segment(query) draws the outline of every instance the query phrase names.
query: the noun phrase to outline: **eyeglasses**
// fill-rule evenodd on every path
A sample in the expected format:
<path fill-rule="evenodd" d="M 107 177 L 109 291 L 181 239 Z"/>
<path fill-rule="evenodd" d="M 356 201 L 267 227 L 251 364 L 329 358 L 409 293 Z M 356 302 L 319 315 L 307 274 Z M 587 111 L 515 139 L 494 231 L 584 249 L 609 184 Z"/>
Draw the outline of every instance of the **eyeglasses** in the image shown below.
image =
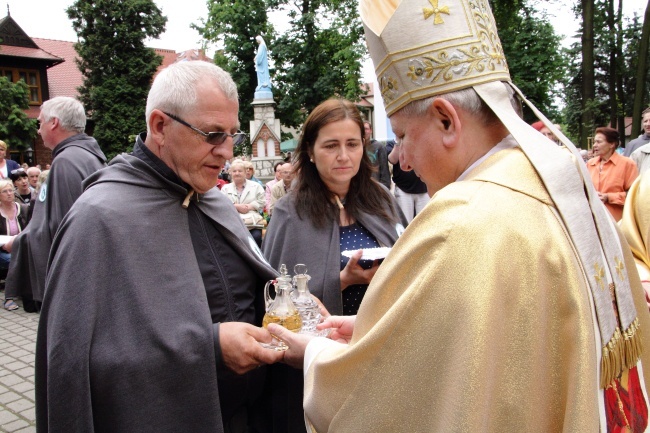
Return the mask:
<path fill-rule="evenodd" d="M 10 174 L 13 175 L 19 174 L 21 173 L 25 173 L 25 170 L 23 168 L 19 168 L 17 169 L 11 170 Z"/>
<path fill-rule="evenodd" d="M 165 115 L 198 133 L 202 135 L 206 138 L 206 142 L 210 144 L 215 146 L 220 145 L 225 142 L 226 138 L 231 137 L 233 140 L 233 144 L 236 146 L 242 143 L 246 137 L 245 133 L 241 131 L 238 131 L 234 134 L 229 134 L 225 132 L 204 132 L 201 130 L 190 124 L 178 117 L 169 113 L 162 111 Z"/>

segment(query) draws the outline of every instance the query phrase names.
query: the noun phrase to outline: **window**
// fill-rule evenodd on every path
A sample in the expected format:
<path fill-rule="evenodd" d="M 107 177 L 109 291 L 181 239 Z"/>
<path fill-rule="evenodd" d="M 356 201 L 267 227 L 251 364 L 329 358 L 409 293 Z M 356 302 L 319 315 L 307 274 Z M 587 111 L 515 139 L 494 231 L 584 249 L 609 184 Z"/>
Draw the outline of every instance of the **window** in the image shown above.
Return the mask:
<path fill-rule="evenodd" d="M 40 105 L 42 101 L 41 96 L 40 75 L 37 70 L 29 70 L 9 68 L 0 68 L 0 76 L 6 77 L 15 83 L 22 79 L 28 86 L 28 96 L 30 105 Z"/>

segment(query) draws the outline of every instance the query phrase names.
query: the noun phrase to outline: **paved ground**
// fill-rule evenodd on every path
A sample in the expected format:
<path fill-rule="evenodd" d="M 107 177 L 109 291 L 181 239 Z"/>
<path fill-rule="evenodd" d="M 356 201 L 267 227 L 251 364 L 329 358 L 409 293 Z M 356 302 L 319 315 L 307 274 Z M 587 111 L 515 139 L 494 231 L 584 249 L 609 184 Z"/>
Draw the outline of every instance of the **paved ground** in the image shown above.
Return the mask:
<path fill-rule="evenodd" d="M 24 433 L 35 432 L 34 377 L 35 344 L 39 315 L 34 313 L 25 313 L 21 304 L 21 309 L 11 312 L 0 308 L 0 432 Z M 4 293 L 0 293 L 0 299 L 4 300 Z"/>

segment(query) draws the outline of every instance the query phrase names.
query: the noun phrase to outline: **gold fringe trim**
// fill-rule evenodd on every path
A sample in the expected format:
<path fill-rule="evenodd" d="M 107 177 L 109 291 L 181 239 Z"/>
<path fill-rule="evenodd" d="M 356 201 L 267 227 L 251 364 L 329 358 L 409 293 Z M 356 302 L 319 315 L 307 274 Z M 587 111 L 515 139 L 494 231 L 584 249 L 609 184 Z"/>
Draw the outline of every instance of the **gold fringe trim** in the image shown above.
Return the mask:
<path fill-rule="evenodd" d="M 623 333 L 618 326 L 610 340 L 602 349 L 601 376 L 601 388 L 606 388 L 612 381 L 620 376 L 624 369 L 632 369 L 637 363 L 643 350 L 641 339 L 641 333 L 638 318 L 635 318 L 631 325 Z"/>

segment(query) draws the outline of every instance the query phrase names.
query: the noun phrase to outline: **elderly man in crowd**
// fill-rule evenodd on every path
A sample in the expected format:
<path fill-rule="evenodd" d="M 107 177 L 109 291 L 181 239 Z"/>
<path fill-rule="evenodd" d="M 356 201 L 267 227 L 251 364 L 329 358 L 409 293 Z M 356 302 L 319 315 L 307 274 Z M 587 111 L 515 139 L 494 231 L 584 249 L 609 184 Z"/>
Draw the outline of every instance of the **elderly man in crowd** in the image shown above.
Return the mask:
<path fill-rule="evenodd" d="M 334 326 L 329 339 L 294 334 L 274 324 L 268 329 L 288 344 L 285 362 L 306 368 L 304 408 L 308 420 L 317 432 L 546 432 L 645 431 L 648 424 L 648 352 L 650 319 L 628 246 L 620 239 L 594 189 L 574 146 L 562 137 L 573 155 L 541 136 L 516 114 L 508 70 L 487 0 L 448 0 L 435 9 L 418 0 L 361 0 L 361 12 L 370 54 L 375 64 L 388 115 L 399 146 L 401 169 L 413 169 L 427 186 L 431 201 L 402 235 L 375 275 L 356 318 L 330 318 L 318 328 Z"/>
<path fill-rule="evenodd" d="M 635 139 L 630 141 L 626 146 L 624 150 L 624 156 L 631 157 L 636 151 L 649 144 L 650 144 L 650 106 L 642 112 L 642 123 L 643 133 Z M 644 153 L 648 153 L 647 147 Z M 641 172 L 641 168 L 639 171 Z"/>
<path fill-rule="evenodd" d="M 269 209 L 269 213 L 272 214 L 273 209 L 277 201 L 285 195 L 291 190 L 292 182 L 296 174 L 293 171 L 293 165 L 287 162 L 283 164 L 280 168 L 281 181 L 276 183 L 273 187 L 271 193 L 271 203 Z"/>
<path fill-rule="evenodd" d="M 68 97 L 56 97 L 45 102 L 42 106 L 38 118 L 40 125 L 38 131 L 46 147 L 52 150 L 53 161 L 47 181 L 43 184 L 35 201 L 29 226 L 17 236 L 14 242 L 11 261 L 6 283 L 6 294 L 9 299 L 22 295 L 26 311 L 38 310 L 43 299 L 48 258 L 54 236 L 64 216 L 82 192 L 82 182 L 86 177 L 105 166 L 106 158 L 95 139 L 85 134 L 86 117 L 84 107 L 78 100 Z M 75 302 L 78 307 L 84 307 Z"/>
<path fill-rule="evenodd" d="M 627 146 L 625 150 L 626 156 L 629 147 L 633 152 L 629 155 L 633 161 L 634 160 L 638 168 L 639 174 L 641 174 L 649 168 L 650 168 L 650 108 L 647 108 L 643 113 L 642 117 L 643 123 L 644 133 L 636 139 L 631 141 Z"/>
<path fill-rule="evenodd" d="M 231 203 L 214 185 L 225 161 L 233 156 L 233 145 L 245 138 L 239 129 L 237 88 L 229 75 L 214 64 L 199 61 L 176 63 L 158 74 L 148 95 L 146 110 L 147 133 L 137 137 L 133 153 L 117 156 L 107 168 L 86 179 L 84 193 L 65 218 L 53 244 L 47 288 L 38 331 L 36 361 L 36 414 L 39 430 L 62 432 L 249 432 L 261 405 L 255 401 L 262 389 L 265 371 L 257 366 L 278 361 L 283 355 L 259 344 L 273 339 L 261 325 L 265 302 L 259 296 L 265 281 L 277 275 L 265 260 Z"/>
<path fill-rule="evenodd" d="M 30 167 L 26 170 L 28 177 L 30 188 L 32 188 L 32 190 L 35 190 L 37 186 L 38 182 L 39 174 L 40 176 L 41 170 L 37 167 L 34 166 Z"/>
<path fill-rule="evenodd" d="M 270 180 L 266 183 L 264 187 L 265 191 L 265 207 L 266 211 L 270 213 L 271 197 L 271 191 L 274 185 L 280 181 L 281 181 L 280 168 L 283 164 L 283 162 L 277 162 L 274 167 L 274 178 Z"/>

